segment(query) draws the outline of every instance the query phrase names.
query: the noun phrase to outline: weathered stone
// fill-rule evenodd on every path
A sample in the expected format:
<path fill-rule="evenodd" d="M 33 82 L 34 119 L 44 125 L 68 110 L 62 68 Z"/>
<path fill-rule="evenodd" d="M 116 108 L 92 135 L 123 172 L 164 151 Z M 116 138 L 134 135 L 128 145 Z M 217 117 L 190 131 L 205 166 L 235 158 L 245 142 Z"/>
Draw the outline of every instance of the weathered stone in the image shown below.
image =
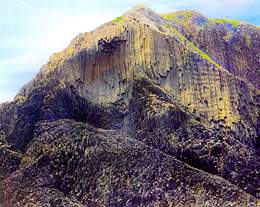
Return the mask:
<path fill-rule="evenodd" d="M 92 32 L 78 35 L 64 51 L 54 54 L 32 81 L 22 88 L 13 102 L 0 105 L 0 205 L 5 207 L 14 206 L 257 206 L 259 195 L 259 125 L 259 87 L 256 72 L 260 68 L 258 48 L 251 45 L 259 45 L 259 30 L 253 26 L 214 21 L 194 12 L 180 12 L 160 16 L 147 8 L 137 7 L 109 23 L 103 25 Z M 232 31 L 232 36 L 228 36 L 227 31 Z M 246 51 L 248 56 L 242 56 Z"/>

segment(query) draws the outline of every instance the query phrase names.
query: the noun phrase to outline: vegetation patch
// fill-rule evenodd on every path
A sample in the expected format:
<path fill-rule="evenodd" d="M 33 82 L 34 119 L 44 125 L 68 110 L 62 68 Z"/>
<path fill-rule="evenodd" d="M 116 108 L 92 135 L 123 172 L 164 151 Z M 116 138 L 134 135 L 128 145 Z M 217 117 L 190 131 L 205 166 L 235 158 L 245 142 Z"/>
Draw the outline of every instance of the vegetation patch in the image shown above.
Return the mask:
<path fill-rule="evenodd" d="M 209 23 L 214 24 L 230 24 L 234 26 L 234 27 L 238 27 L 243 24 L 245 24 L 237 20 L 220 19 L 209 18 Z"/>
<path fill-rule="evenodd" d="M 170 30 L 170 33 L 173 33 L 177 35 L 182 44 L 187 45 L 199 54 L 202 58 L 207 60 L 208 61 L 212 64 L 219 68 L 223 68 L 221 66 L 214 61 L 204 52 L 198 48 L 195 44 L 191 42 L 182 34 L 175 28 L 167 24 L 167 25 L 163 26 L 166 28 L 164 29 Z"/>
<path fill-rule="evenodd" d="M 161 14 L 161 18 L 162 17 L 165 19 L 170 20 L 174 20 L 181 19 L 190 18 L 194 16 L 194 15 L 193 11 L 182 11 L 182 13 L 174 12 L 176 13 L 171 13 Z"/>
<path fill-rule="evenodd" d="M 124 16 L 120 16 L 118 17 L 113 20 L 112 19 L 112 23 L 114 23 L 115 24 L 124 22 L 128 19 Z"/>
<path fill-rule="evenodd" d="M 182 11 L 182 13 L 174 12 L 176 13 L 171 13 L 161 14 L 161 18 L 162 17 L 167 20 L 174 21 L 175 21 L 180 24 L 184 24 L 187 23 L 188 19 L 192 18 L 194 16 L 194 12 L 192 11 Z M 215 18 L 208 18 L 208 23 L 209 25 L 214 24 L 229 24 L 235 27 L 240 27 L 238 26 L 243 25 L 247 23 L 236 20 L 229 19 Z M 255 26 L 258 27 L 260 26 Z"/>
<path fill-rule="evenodd" d="M 177 15 L 176 13 L 169 13 L 165 14 L 161 14 L 161 18 L 162 17 L 167 20 L 175 20 Z"/>

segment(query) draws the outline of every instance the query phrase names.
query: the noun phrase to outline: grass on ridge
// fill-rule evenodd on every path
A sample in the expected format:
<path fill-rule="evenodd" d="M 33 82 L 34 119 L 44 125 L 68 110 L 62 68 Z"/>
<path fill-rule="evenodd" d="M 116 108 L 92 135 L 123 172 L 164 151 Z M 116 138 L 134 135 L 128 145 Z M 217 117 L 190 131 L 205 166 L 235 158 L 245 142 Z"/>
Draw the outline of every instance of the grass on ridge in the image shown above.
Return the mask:
<path fill-rule="evenodd" d="M 165 24 L 165 28 L 169 30 L 171 30 L 169 31 L 175 34 L 179 37 L 182 42 L 182 44 L 187 44 L 195 51 L 204 59 L 205 59 L 211 63 L 212 64 L 219 68 L 222 68 L 219 64 L 214 61 L 204 52 L 198 48 L 195 44 L 191 42 L 182 34 L 175 28 L 167 24 L 166 26 Z"/>
<path fill-rule="evenodd" d="M 161 18 L 162 17 L 167 20 L 173 20 L 178 21 L 176 20 L 181 20 L 180 18 L 181 17 L 185 17 L 182 20 L 183 21 L 185 21 L 185 18 L 190 18 L 194 16 L 194 12 L 192 11 L 183 11 L 181 14 L 177 12 L 171 13 L 161 14 Z M 238 26 L 246 23 L 237 20 L 233 20 L 217 18 L 208 18 L 208 23 L 211 24 L 225 24 L 225 23 L 233 25 L 235 27 L 240 27 Z"/>
<path fill-rule="evenodd" d="M 118 17 L 113 20 L 112 19 L 112 23 L 116 24 L 119 23 L 126 21 L 126 17 L 124 16 L 120 16 Z"/>
<path fill-rule="evenodd" d="M 225 23 L 230 24 L 236 27 L 237 27 L 242 24 L 244 24 L 244 23 L 237 20 L 220 19 L 210 18 L 209 17 L 209 21 L 210 23 L 223 24 Z"/>
<path fill-rule="evenodd" d="M 161 17 L 165 18 L 163 19 L 172 20 L 176 20 L 178 18 L 183 17 L 187 17 L 189 18 L 193 16 L 194 15 L 193 11 L 182 11 L 182 12 L 181 14 L 177 12 L 171 13 L 161 14 Z"/>

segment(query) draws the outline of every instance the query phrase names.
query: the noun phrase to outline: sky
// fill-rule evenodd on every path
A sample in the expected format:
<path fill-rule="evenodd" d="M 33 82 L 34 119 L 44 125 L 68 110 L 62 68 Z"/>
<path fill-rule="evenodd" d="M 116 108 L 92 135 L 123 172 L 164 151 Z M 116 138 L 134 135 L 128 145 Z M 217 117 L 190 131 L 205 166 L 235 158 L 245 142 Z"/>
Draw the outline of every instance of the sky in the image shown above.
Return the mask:
<path fill-rule="evenodd" d="M 195 10 L 209 17 L 235 19 L 247 22 L 253 24 L 260 25 L 260 0 L 142 0 L 46 0 L 0 0 L 0 102 L 11 101 L 20 88 L 30 80 L 39 70 L 41 66 L 47 62 L 49 58 L 54 52 L 58 52 L 65 48 L 78 33 L 90 31 L 102 24 L 109 21 L 122 14 L 136 5 L 144 5 L 159 13 L 173 12 L 179 10 Z"/>

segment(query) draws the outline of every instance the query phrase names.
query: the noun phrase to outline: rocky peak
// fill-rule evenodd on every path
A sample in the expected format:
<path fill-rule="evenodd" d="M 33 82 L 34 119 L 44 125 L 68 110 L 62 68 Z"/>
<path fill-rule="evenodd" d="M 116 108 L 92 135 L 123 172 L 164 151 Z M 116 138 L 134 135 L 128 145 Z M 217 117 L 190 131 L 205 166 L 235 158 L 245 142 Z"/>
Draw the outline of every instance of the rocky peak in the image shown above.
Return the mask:
<path fill-rule="evenodd" d="M 40 206 L 52 204 L 58 206 L 176 206 L 181 203 L 185 206 L 230 206 L 254 206 L 258 197 L 259 159 L 259 112 L 260 94 L 258 87 L 260 35 L 257 30 L 240 27 L 235 29 L 223 28 L 221 23 L 213 23 L 201 14 L 195 12 L 185 11 L 163 15 L 159 15 L 147 8 L 136 7 L 123 15 L 99 27 L 91 32 L 79 34 L 66 49 L 53 55 L 33 80 L 20 91 L 13 102 L 0 105 L 0 193 L 0 206 Z"/>
<path fill-rule="evenodd" d="M 156 24 L 159 25 L 164 24 L 164 20 L 156 13 L 152 10 L 146 7 L 142 6 L 136 6 L 123 15 L 130 19 L 147 25 L 154 26 L 155 29 Z"/>
<path fill-rule="evenodd" d="M 92 32 L 79 35 L 63 52 L 53 55 L 50 61 L 37 76 L 34 80 L 25 87 L 18 96 L 27 96 L 39 82 L 54 78 L 60 81 L 65 88 L 73 88 L 82 98 L 86 98 L 96 104 L 109 105 L 121 100 L 128 101 L 134 79 L 140 73 L 146 76 L 168 90 L 173 94 L 177 101 L 186 106 L 191 112 L 195 112 L 207 119 L 214 125 L 221 126 L 234 127 L 241 121 L 247 119 L 241 109 L 246 112 L 252 107 L 256 110 L 255 100 L 252 106 L 245 106 L 240 93 L 244 96 L 251 94 L 251 99 L 257 99 L 256 91 L 250 84 L 246 83 L 245 77 L 230 70 L 218 61 L 215 56 L 193 43 L 191 38 L 199 37 L 199 31 L 191 33 L 191 28 L 196 27 L 192 22 L 196 18 L 205 18 L 200 14 L 195 12 L 183 11 L 166 15 L 162 17 L 148 8 L 135 7 L 116 20 L 103 25 Z M 254 114 L 250 114 L 251 124 L 255 125 L 257 120 Z M 194 27 L 187 27 L 186 20 L 183 16 L 193 20 L 190 23 Z M 243 90 L 250 90 L 250 94 L 244 94 Z M 233 62 L 228 62 L 228 66 L 237 64 Z M 182 23 L 174 20 L 181 19 Z M 249 72 L 244 74 L 248 76 Z"/>

